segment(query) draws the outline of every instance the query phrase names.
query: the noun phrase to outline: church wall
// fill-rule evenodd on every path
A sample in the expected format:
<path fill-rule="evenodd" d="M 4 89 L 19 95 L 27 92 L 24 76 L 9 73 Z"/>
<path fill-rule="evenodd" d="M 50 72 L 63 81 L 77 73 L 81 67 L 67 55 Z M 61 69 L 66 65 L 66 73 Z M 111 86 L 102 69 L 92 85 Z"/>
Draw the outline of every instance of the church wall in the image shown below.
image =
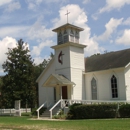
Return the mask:
<path fill-rule="evenodd" d="M 71 81 L 72 81 L 76 84 L 74 88 L 73 89 L 73 99 L 77 99 L 80 100 L 84 99 L 85 94 L 83 92 L 83 74 L 82 74 L 84 70 L 84 49 L 82 48 L 77 47 L 73 46 L 70 46 L 70 58 L 71 74 Z"/>
<path fill-rule="evenodd" d="M 49 88 L 41 86 L 43 85 L 43 84 L 52 73 L 55 73 L 54 60 L 45 71 L 43 74 L 43 75 L 39 81 L 38 83 L 39 85 L 39 106 L 45 102 L 46 100 L 53 101 L 54 99 L 54 88 L 52 87 L 47 87 Z"/>
<path fill-rule="evenodd" d="M 125 87 L 124 70 L 122 69 L 113 69 L 109 70 L 106 70 L 102 71 L 92 72 L 85 74 L 85 78 L 86 94 L 86 100 L 92 100 L 91 89 L 91 81 L 93 77 L 96 79 L 97 85 L 97 100 L 125 100 L 126 98 Z M 118 98 L 112 98 L 111 87 L 111 79 L 112 75 L 115 75 L 116 79 L 117 77 L 118 93 Z"/>
<path fill-rule="evenodd" d="M 82 48 L 80 48 L 72 46 L 70 48 L 70 60 L 71 68 L 77 68 L 83 70 L 84 70 L 84 49 Z"/>
<path fill-rule="evenodd" d="M 126 92 L 126 100 L 130 100 L 130 65 L 128 65 L 125 69 L 124 74 L 125 72 L 125 78 Z"/>
<path fill-rule="evenodd" d="M 82 71 L 79 69 L 77 69 L 71 68 L 71 81 L 72 81 L 76 84 L 73 89 L 73 99 L 80 100 L 82 100 L 82 88 L 83 84 L 82 79 Z"/>
<path fill-rule="evenodd" d="M 70 57 L 69 46 L 64 46 L 66 47 L 56 49 L 55 52 L 55 66 L 56 72 L 57 70 L 66 69 L 70 67 Z M 58 61 L 58 57 L 61 51 L 62 51 L 62 55 L 63 54 L 61 58 L 63 63 L 64 64 L 59 63 Z"/>

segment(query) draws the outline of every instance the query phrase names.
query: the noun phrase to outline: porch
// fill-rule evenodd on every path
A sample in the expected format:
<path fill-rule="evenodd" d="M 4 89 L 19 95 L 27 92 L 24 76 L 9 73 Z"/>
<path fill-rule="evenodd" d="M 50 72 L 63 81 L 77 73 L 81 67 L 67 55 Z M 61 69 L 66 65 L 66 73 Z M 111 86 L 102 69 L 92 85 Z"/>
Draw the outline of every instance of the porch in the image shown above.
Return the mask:
<path fill-rule="evenodd" d="M 121 104 L 124 104 L 129 103 L 130 105 L 130 101 L 122 100 L 115 101 L 101 100 L 76 100 L 64 99 L 60 99 L 59 101 L 54 104 L 50 109 L 48 105 L 48 107 L 47 110 L 49 114 L 48 118 L 52 119 L 52 116 L 56 114 L 55 112 L 52 112 L 56 110 L 54 109 L 58 107 L 60 109 L 65 110 L 65 108 L 68 108 L 69 110 L 69 106 L 75 104 L 75 103 L 86 104 L 111 104 L 112 103 L 117 104 L 118 108 L 119 108 Z M 49 104 L 52 102 L 47 102 L 47 101 L 41 105 L 37 110 L 37 117 L 38 119 L 40 115 L 39 114 L 39 110 L 47 104 Z"/>

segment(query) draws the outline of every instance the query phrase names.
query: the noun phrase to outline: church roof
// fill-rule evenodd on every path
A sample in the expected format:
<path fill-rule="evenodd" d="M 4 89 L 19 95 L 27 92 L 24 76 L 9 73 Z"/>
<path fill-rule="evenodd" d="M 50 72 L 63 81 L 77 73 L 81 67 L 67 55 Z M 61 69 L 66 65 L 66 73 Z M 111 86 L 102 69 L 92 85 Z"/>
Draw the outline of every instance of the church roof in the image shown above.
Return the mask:
<path fill-rule="evenodd" d="M 84 29 L 74 25 L 68 23 L 66 24 L 65 24 L 57 28 L 52 30 L 52 31 L 56 32 L 60 30 L 62 28 L 70 28 L 68 27 L 74 28 L 80 31 L 83 31 Z"/>
<path fill-rule="evenodd" d="M 127 50 L 122 50 L 114 52 L 110 52 L 105 54 L 95 55 L 85 58 L 85 72 L 88 72 L 97 71 L 109 69 L 116 68 L 125 67 L 130 61 L 130 49 L 125 49 Z"/>

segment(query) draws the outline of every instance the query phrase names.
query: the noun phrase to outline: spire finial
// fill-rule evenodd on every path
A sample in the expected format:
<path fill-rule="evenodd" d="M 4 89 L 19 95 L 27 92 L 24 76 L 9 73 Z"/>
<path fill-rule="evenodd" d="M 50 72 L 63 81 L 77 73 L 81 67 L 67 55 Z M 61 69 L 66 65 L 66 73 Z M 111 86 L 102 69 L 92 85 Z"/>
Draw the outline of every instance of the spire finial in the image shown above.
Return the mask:
<path fill-rule="evenodd" d="M 67 9 L 67 13 L 64 15 L 67 15 L 67 24 L 68 22 L 68 15 L 70 12 L 69 13 Z"/>

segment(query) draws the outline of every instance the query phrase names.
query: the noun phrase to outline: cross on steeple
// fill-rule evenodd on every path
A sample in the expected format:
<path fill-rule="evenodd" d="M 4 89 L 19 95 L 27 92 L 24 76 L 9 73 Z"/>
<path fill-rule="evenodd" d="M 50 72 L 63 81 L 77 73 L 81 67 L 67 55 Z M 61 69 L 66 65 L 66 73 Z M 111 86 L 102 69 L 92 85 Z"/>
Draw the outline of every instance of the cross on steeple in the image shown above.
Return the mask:
<path fill-rule="evenodd" d="M 69 13 L 67 9 L 67 13 L 64 15 L 67 15 L 67 24 L 68 22 L 68 15 L 70 12 Z"/>

